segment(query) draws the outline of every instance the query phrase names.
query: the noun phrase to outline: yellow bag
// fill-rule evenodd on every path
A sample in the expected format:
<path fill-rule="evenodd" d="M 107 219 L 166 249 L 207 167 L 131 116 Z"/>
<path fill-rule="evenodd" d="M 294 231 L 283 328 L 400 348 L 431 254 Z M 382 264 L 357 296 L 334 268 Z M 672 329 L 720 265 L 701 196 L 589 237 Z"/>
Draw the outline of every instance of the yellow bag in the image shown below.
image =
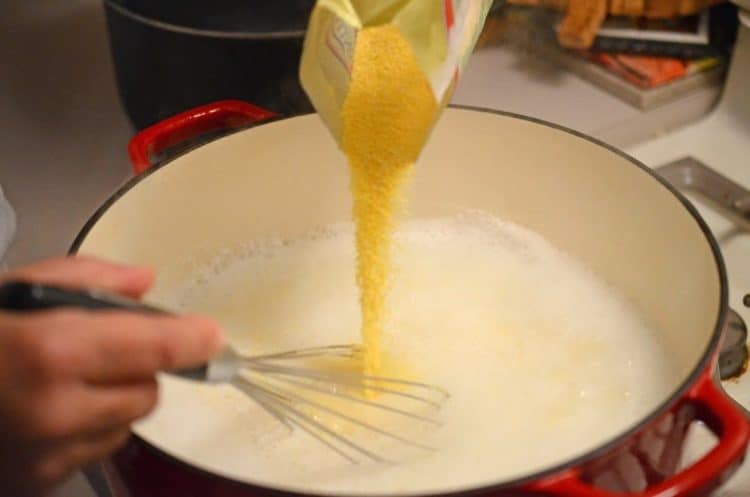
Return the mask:
<path fill-rule="evenodd" d="M 493 0 L 318 0 L 310 19 L 300 69 L 301 82 L 318 113 L 336 140 L 340 143 L 342 123 L 340 112 L 347 94 L 357 34 L 363 28 L 389 24 L 397 27 L 410 46 L 429 82 L 437 102 L 445 106 L 451 98 L 454 88 L 479 36 Z"/>

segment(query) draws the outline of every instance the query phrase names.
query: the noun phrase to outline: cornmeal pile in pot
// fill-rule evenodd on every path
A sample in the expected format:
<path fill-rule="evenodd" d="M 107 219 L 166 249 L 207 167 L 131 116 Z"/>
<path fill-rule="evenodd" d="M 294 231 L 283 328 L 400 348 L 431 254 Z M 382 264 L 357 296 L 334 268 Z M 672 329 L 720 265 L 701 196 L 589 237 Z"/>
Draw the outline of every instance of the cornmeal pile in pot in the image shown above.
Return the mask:
<path fill-rule="evenodd" d="M 400 199 L 400 190 L 424 145 L 438 109 L 434 95 L 409 45 L 394 25 L 363 29 L 357 38 L 352 75 L 348 94 L 341 111 L 343 124 L 341 144 L 350 164 L 356 231 L 357 265 L 356 275 L 360 291 L 362 334 L 365 347 L 365 370 L 367 374 L 380 374 L 382 357 L 380 341 L 385 318 L 386 293 L 390 271 L 391 237 Z"/>

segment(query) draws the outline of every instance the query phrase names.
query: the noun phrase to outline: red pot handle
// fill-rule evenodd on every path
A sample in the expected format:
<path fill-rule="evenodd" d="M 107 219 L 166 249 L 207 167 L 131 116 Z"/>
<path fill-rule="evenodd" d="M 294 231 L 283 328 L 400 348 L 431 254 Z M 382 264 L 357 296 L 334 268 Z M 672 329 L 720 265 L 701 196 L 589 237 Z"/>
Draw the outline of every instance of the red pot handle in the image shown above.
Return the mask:
<path fill-rule="evenodd" d="M 151 168 L 154 164 L 153 157 L 162 151 L 208 132 L 224 129 L 238 128 L 246 125 L 265 121 L 278 116 L 274 113 L 239 100 L 226 100 L 215 102 L 191 109 L 153 125 L 138 133 L 129 143 L 128 150 L 134 173 L 139 174 Z"/>
<path fill-rule="evenodd" d="M 530 485 L 528 490 L 555 497 L 690 497 L 707 496 L 726 482 L 743 461 L 750 437 L 750 423 L 727 395 L 722 392 L 709 374 L 705 374 L 696 386 L 690 391 L 687 401 L 697 406 L 696 419 L 702 421 L 718 438 L 717 445 L 700 460 L 689 467 L 658 484 L 636 494 L 614 493 L 595 488 L 583 480 L 581 468 L 577 468 Z"/>

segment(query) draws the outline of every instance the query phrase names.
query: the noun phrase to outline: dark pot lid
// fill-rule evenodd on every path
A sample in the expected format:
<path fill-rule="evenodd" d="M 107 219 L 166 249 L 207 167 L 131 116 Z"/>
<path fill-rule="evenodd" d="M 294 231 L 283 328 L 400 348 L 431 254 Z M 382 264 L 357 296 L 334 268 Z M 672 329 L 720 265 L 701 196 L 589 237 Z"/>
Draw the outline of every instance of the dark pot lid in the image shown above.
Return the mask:
<path fill-rule="evenodd" d="M 150 23 L 166 28 L 173 27 L 180 31 L 189 30 L 212 33 L 224 33 L 229 35 L 274 36 L 302 36 L 306 29 L 309 16 L 316 0 L 213 0 L 209 2 L 205 0 L 106 0 L 106 4 L 122 14 L 131 16 L 143 22 Z"/>

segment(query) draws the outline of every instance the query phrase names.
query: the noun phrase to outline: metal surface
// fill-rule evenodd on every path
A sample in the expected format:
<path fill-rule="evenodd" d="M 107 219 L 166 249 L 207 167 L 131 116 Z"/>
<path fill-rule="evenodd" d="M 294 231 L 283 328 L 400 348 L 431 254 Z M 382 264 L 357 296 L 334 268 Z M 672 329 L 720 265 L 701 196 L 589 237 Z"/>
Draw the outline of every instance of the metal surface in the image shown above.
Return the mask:
<path fill-rule="evenodd" d="M 374 452 L 356 441 L 354 437 L 343 435 L 342 431 L 327 424 L 326 420 L 382 436 L 414 448 L 430 451 L 435 449 L 421 443 L 412 436 L 408 437 L 363 420 L 365 413 L 370 409 L 420 423 L 439 425 L 435 415 L 450 395 L 440 388 L 427 384 L 399 379 L 364 375 L 358 372 L 342 373 L 284 365 L 284 361 L 314 360 L 319 359 L 348 361 L 349 369 L 360 370 L 362 350 L 356 344 L 313 348 L 241 359 L 241 373 L 232 381 L 232 385 L 247 394 L 270 414 L 289 428 L 299 428 L 353 464 L 359 464 L 363 459 L 378 462 L 393 462 L 388 457 Z M 358 406 L 356 414 L 350 415 L 341 410 L 332 408 L 325 397 Z"/>
<path fill-rule="evenodd" d="M 684 157 L 657 168 L 657 172 L 677 188 L 697 195 L 710 207 L 745 231 L 750 232 L 750 191 L 713 170 L 694 157 Z"/>
<path fill-rule="evenodd" d="M 15 236 L 16 228 L 16 216 L 15 211 L 9 201 L 7 200 L 1 187 L 0 188 L 0 271 L 4 266 L 3 261 L 6 253 Z"/>
<path fill-rule="evenodd" d="M 719 360 L 719 366 L 720 376 L 722 380 L 728 380 L 739 376 L 745 373 L 749 354 L 747 344 L 748 332 L 747 327 L 743 319 L 737 312 L 730 310 L 726 327 Z"/>

